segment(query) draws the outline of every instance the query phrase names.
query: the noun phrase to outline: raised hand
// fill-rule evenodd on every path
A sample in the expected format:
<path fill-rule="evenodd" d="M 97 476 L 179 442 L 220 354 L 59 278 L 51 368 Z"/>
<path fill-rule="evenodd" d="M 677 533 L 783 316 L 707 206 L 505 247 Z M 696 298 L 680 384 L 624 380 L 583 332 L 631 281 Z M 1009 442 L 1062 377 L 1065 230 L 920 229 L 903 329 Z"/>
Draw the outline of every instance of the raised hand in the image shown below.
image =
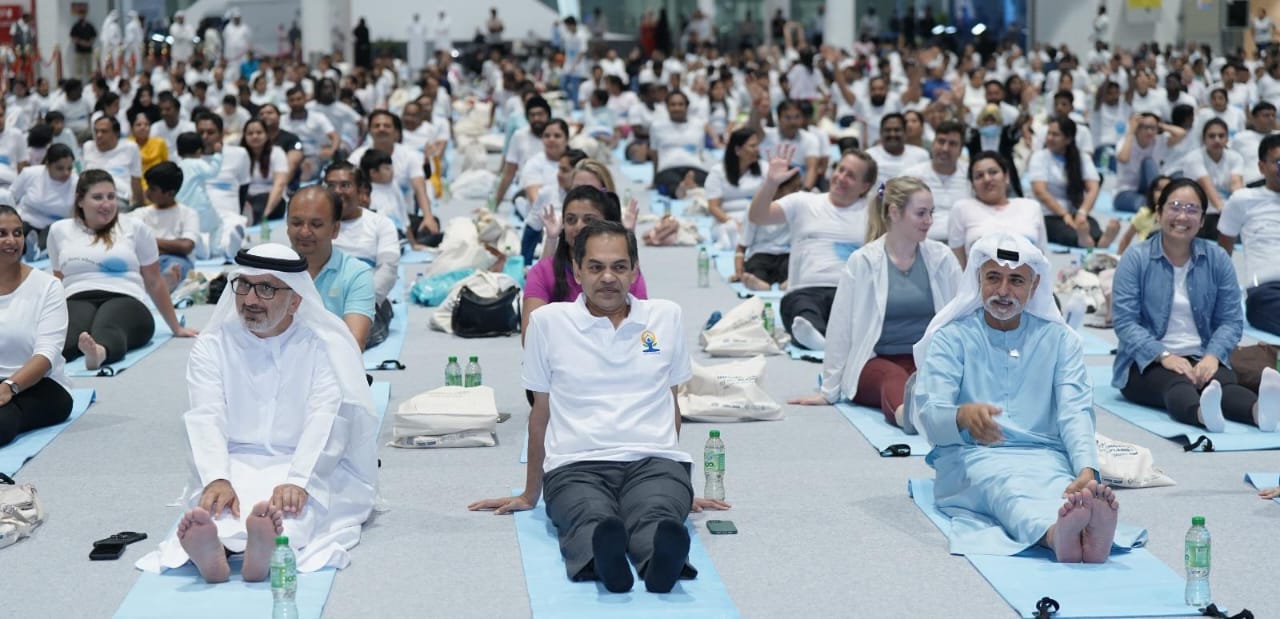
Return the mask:
<path fill-rule="evenodd" d="M 790 163 L 796 150 L 794 145 L 784 143 L 779 145 L 770 158 L 766 175 L 766 179 L 775 185 L 780 185 L 799 172 L 798 168 L 792 167 Z"/>
<path fill-rule="evenodd" d="M 559 216 L 553 203 L 548 203 L 541 214 L 545 232 L 549 238 L 558 237 L 562 230 L 562 221 Z"/>

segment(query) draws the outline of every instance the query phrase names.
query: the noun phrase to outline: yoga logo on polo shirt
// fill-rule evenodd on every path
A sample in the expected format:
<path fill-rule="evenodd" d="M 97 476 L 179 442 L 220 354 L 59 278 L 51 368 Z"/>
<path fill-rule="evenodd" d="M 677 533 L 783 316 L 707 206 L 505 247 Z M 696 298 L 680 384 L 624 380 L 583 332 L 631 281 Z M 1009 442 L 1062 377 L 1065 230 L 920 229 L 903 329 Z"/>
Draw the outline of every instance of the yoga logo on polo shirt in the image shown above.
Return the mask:
<path fill-rule="evenodd" d="M 645 330 L 641 335 L 641 341 L 644 347 L 642 350 L 643 353 L 659 353 L 660 349 L 657 347 L 658 341 L 655 334 L 649 330 Z"/>

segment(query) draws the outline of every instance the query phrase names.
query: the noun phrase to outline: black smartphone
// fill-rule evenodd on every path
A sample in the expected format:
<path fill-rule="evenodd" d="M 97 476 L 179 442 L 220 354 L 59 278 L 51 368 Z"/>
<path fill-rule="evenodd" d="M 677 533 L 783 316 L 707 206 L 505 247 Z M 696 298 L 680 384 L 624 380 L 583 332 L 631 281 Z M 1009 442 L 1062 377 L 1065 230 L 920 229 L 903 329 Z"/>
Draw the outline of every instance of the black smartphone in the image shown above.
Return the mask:
<path fill-rule="evenodd" d="M 95 548 L 101 545 L 107 545 L 120 544 L 127 545 L 147 539 L 147 534 L 143 533 L 128 531 L 118 533 L 106 538 L 95 541 L 93 545 Z"/>
<path fill-rule="evenodd" d="M 723 520 L 708 520 L 706 523 L 708 531 L 714 535 L 729 535 L 739 533 L 733 521 Z"/>
<path fill-rule="evenodd" d="M 115 542 L 113 543 L 95 544 L 89 556 L 90 560 L 96 561 L 107 560 L 115 560 L 120 558 L 123 554 L 127 545 L 122 542 Z"/>

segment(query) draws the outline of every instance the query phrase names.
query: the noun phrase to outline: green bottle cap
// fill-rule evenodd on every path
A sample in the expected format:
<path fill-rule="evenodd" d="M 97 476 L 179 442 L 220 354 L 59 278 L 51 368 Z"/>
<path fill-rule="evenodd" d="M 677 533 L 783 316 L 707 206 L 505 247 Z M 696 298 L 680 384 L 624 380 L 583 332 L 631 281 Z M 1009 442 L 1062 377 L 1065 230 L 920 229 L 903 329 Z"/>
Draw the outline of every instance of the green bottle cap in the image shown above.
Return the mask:
<path fill-rule="evenodd" d="M 1205 526 L 1205 518 L 1202 516 L 1194 516 L 1192 519 L 1192 526 Z"/>
<path fill-rule="evenodd" d="M 281 535 L 276 537 L 276 546 L 287 546 L 289 543 L 289 537 Z"/>
<path fill-rule="evenodd" d="M 478 363 L 478 356 L 476 355 L 472 355 L 469 357 L 469 361 L 473 363 Z"/>
<path fill-rule="evenodd" d="M 719 438 L 720 436 L 720 431 L 718 430 L 710 430 L 709 434 L 710 438 Z"/>
<path fill-rule="evenodd" d="M 457 357 L 455 356 L 449 356 L 448 358 L 448 362 L 451 363 L 456 363 L 457 361 Z"/>

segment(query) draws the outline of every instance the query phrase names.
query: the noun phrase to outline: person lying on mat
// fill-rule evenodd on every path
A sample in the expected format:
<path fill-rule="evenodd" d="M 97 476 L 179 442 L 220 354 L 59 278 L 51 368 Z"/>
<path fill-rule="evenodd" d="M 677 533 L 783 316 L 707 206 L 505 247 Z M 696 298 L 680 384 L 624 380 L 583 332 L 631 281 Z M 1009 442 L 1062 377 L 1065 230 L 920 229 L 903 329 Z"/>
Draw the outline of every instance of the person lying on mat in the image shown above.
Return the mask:
<path fill-rule="evenodd" d="M 916 370 L 911 348 L 920 340 L 934 315 L 954 298 L 962 270 L 948 245 L 928 238 L 934 205 L 932 191 L 919 178 L 903 176 L 892 179 L 877 189 L 868 208 L 868 244 L 854 253 L 841 274 L 829 325 L 820 394 L 789 400 L 791 404 L 824 405 L 846 400 L 881 410 L 887 422 L 913 435 L 917 432 L 911 419 L 904 417 L 904 395 L 909 378 Z"/>
<path fill-rule="evenodd" d="M 952 518 L 951 553 L 1013 555 L 1038 544 L 1053 551 L 1058 562 L 1102 563 L 1108 558 L 1117 523 L 1118 503 L 1112 489 L 1095 481 L 1098 467 L 1092 394 L 1079 336 L 1065 324 L 1054 302 L 1048 261 L 1035 245 L 1023 236 L 1000 232 L 982 238 L 973 245 L 956 297 L 935 316 L 914 351 L 918 371 L 910 402 L 920 428 L 934 447 L 925 460 L 936 470 L 935 497 L 939 509 Z"/>
<path fill-rule="evenodd" d="M 584 290 L 575 302 L 546 304 L 529 317 L 523 360 L 523 384 L 535 394 L 530 418 L 527 473 L 523 494 L 471 502 L 469 510 L 494 510 L 498 515 L 533 508 L 542 493 L 549 518 L 556 525 L 569 579 L 575 581 L 601 580 L 609 592 L 630 592 L 634 583 L 628 554 L 650 593 L 669 593 L 680 578 L 695 578 L 697 571 L 688 563 L 689 535 L 683 523 L 691 509 L 704 507 L 728 509 L 722 501 L 695 501 L 690 478 L 690 456 L 679 449 L 680 412 L 675 395 L 676 387 L 692 376 L 680 306 L 667 300 L 642 300 L 627 292 L 638 275 L 638 249 L 634 234 L 616 221 L 593 220 L 582 229 L 574 243 L 574 274 Z"/>
<path fill-rule="evenodd" d="M 59 220 L 51 226 L 48 247 L 53 274 L 61 279 L 66 290 L 69 319 L 62 355 L 68 362 L 84 356 L 85 367 L 91 370 L 119 361 L 128 351 L 143 347 L 151 341 L 155 328 L 152 311 L 143 303 L 148 296 L 176 337 L 193 337 L 198 333 L 181 325 L 173 307 L 165 281 L 161 273 L 157 241 L 150 229 L 141 219 L 120 216 L 115 182 L 108 172 L 94 169 L 85 171 L 78 179 L 72 219 Z"/>
<path fill-rule="evenodd" d="M 183 416 L 191 451 L 191 474 L 183 500 L 187 511 L 174 532 L 135 565 L 141 570 L 159 572 L 193 562 L 206 582 L 215 583 L 229 580 L 228 552 L 244 552 L 242 575 L 245 581 L 265 580 L 276 535 L 288 535 L 302 573 L 349 564 L 348 550 L 358 543 L 362 525 L 373 509 L 377 477 L 376 440 L 379 424 L 360 353 L 343 321 L 327 311 L 307 271 L 308 262 L 287 246 L 267 243 L 239 252 L 227 286 L 204 332 L 196 341 L 188 363 L 187 378 L 191 407 Z"/>
<path fill-rule="evenodd" d="M 856 150 L 846 151 L 833 170 L 830 192 L 818 194 L 801 191 L 774 202 L 773 197 L 780 186 L 799 171 L 790 165 L 795 146 L 782 142 L 771 155 L 763 182 L 753 198 L 748 214 L 750 223 L 761 226 L 787 223 L 790 227 L 792 244 L 788 268 L 789 290 L 781 301 L 780 310 L 783 325 L 796 343 L 811 350 L 822 350 L 825 346 L 825 334 L 841 271 L 850 255 L 865 242 L 867 223 L 866 197 L 877 175 L 877 162 L 864 152 Z"/>
<path fill-rule="evenodd" d="M 375 313 L 375 293 L 372 267 L 332 246 L 340 231 L 339 226 L 343 207 L 341 198 L 327 187 L 314 185 L 299 190 L 288 202 L 287 233 L 293 249 L 308 261 L 308 271 L 315 281 L 325 308 L 344 322 L 362 351 L 366 346 Z"/>
<path fill-rule="evenodd" d="M 1255 425 L 1265 432 L 1275 431 L 1280 420 L 1280 374 L 1264 374 L 1259 396 L 1239 384 L 1229 364 L 1230 353 L 1239 342 L 1244 328 L 1239 285 L 1231 257 L 1216 243 L 1197 237 L 1210 203 L 1203 187 L 1194 179 L 1182 178 L 1171 181 L 1159 196 L 1155 211 L 1160 224 L 1159 233 L 1129 248 L 1121 257 L 1112 287 L 1112 316 L 1118 341 L 1112 383 L 1128 401 L 1166 410 L 1176 422 L 1203 426 L 1213 433 L 1225 430 L 1225 419 Z"/>
<path fill-rule="evenodd" d="M 61 350 L 66 337 L 68 318 L 67 302 L 61 282 L 51 275 L 22 263 L 26 242 L 25 224 L 14 207 L 0 204 L 0 376 L 4 377 L 0 385 L 0 447 L 9 444 L 21 433 L 61 423 L 70 415 L 73 405 Z"/>
<path fill-rule="evenodd" d="M 1276 236 L 1280 228 L 1280 135 L 1269 135 L 1261 141 L 1257 150 L 1258 168 L 1264 179 L 1264 186 L 1243 189 L 1231 195 L 1221 216 L 1218 226 L 1218 242 L 1230 255 L 1234 250 L 1237 238 L 1246 244 L 1249 250 L 1244 254 L 1246 289 L 1245 315 L 1251 326 L 1280 336 L 1280 237 Z"/>

